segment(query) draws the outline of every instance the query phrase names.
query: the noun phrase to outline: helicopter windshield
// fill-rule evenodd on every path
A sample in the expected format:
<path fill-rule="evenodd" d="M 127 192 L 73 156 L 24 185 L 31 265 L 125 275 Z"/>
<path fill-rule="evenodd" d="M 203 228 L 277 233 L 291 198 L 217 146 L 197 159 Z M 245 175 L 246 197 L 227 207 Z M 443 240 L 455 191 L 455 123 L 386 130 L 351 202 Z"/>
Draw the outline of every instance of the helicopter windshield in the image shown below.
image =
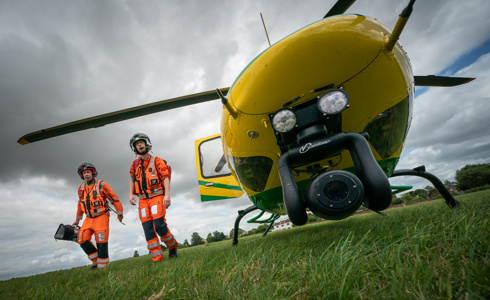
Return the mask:
<path fill-rule="evenodd" d="M 265 188 L 270 173 L 272 168 L 273 162 L 271 158 L 263 156 L 237 157 L 229 156 L 229 160 L 237 176 L 242 184 L 249 189 L 258 192 L 262 192 Z"/>
<path fill-rule="evenodd" d="M 381 113 L 368 124 L 365 129 L 369 134 L 370 138 L 369 141 L 374 148 L 383 159 L 391 157 L 398 149 L 402 144 L 405 138 L 409 126 L 410 106 L 409 96 L 397 104 Z"/>

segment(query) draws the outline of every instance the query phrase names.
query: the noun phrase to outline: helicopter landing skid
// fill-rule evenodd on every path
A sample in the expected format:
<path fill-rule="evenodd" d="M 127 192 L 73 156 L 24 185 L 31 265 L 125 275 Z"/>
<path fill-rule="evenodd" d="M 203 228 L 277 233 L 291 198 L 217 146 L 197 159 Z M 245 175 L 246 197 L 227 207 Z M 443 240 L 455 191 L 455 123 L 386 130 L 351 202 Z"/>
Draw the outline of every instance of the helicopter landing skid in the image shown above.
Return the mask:
<path fill-rule="evenodd" d="M 242 218 L 249 213 L 260 208 L 256 207 L 258 206 L 252 205 L 244 210 L 240 210 L 238 211 L 238 215 L 235 222 L 233 238 L 233 245 L 239 244 L 238 243 L 238 236 L 239 224 Z"/>
<path fill-rule="evenodd" d="M 460 204 L 449 192 L 442 182 L 434 175 L 426 171 L 425 166 L 422 165 L 411 170 L 409 169 L 395 170 L 391 176 L 391 177 L 404 176 L 416 176 L 424 178 L 430 181 L 445 200 L 446 204 L 451 208 L 456 208 L 460 206 Z"/>
<path fill-rule="evenodd" d="M 252 205 L 244 210 L 240 210 L 238 211 L 238 215 L 235 222 L 233 238 L 233 246 L 237 244 L 238 244 L 238 238 L 239 224 L 242 218 L 249 213 L 260 208 L 256 207 L 258 206 Z M 257 219 L 261 217 L 263 215 L 264 211 L 262 211 L 259 215 L 251 219 L 248 223 L 270 223 L 266 230 L 262 235 L 262 237 L 265 237 L 266 235 L 272 227 L 274 223 L 274 221 L 278 219 L 281 215 L 273 214 L 269 219 L 261 221 L 257 221 Z"/>

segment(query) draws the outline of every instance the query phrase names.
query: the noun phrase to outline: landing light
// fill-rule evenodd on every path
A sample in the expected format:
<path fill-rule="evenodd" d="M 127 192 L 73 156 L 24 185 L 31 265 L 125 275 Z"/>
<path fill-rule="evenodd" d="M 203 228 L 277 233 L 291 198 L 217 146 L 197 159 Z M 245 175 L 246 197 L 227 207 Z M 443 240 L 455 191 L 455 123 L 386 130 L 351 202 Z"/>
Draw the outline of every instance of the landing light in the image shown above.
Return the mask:
<path fill-rule="evenodd" d="M 295 126 L 297 121 L 296 116 L 294 112 L 288 109 L 284 109 L 279 111 L 273 116 L 272 120 L 272 124 L 275 130 L 279 132 L 284 133 L 289 131 Z"/>
<path fill-rule="evenodd" d="M 344 90 L 340 89 L 335 89 L 326 92 L 319 97 L 318 104 L 318 109 L 323 113 L 327 115 L 332 115 L 337 114 L 343 111 L 348 105 L 349 99 L 348 95 Z"/>

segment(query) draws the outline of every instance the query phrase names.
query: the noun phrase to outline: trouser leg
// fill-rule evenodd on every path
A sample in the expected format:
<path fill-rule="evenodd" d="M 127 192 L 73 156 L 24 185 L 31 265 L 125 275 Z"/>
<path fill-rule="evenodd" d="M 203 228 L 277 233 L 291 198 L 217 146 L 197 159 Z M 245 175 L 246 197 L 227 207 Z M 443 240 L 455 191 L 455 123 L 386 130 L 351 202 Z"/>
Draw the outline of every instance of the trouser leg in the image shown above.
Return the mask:
<path fill-rule="evenodd" d="M 92 262 L 93 265 L 97 265 L 98 252 L 96 247 L 95 247 L 91 241 L 92 235 L 94 232 L 92 229 L 92 222 L 93 220 L 89 218 L 86 218 L 80 229 L 78 233 L 77 241 L 80 245 L 82 249 L 87 255 L 88 259 Z"/>
<path fill-rule="evenodd" d="M 97 267 L 98 269 L 102 269 L 106 267 L 109 261 L 108 248 L 108 244 L 107 242 L 105 243 L 97 243 L 98 253 L 97 263 Z"/>
<path fill-rule="evenodd" d="M 164 259 L 160 243 L 156 234 L 155 229 L 152 218 L 151 211 L 151 207 L 148 199 L 140 199 L 139 204 L 139 215 L 145 235 L 146 240 L 147 244 L 149 250 L 153 261 L 160 261 Z"/>
<path fill-rule="evenodd" d="M 161 245 L 155 232 L 155 230 L 152 219 L 148 221 L 142 223 L 142 225 L 144 230 L 145 236 L 150 253 L 153 261 L 159 261 L 164 259 L 161 247 Z"/>
<path fill-rule="evenodd" d="M 109 215 L 108 213 L 95 218 L 94 222 L 95 234 L 95 239 L 97 244 L 98 252 L 97 265 L 98 269 L 102 269 L 106 267 L 109 262 L 108 246 L 109 232 Z"/>
<path fill-rule="evenodd" d="M 167 226 L 166 221 L 164 217 L 161 217 L 154 220 L 153 221 L 156 230 L 161 240 L 166 246 L 168 250 L 171 250 L 178 246 L 178 243 L 174 237 L 171 233 Z"/>
<path fill-rule="evenodd" d="M 166 245 L 167 249 L 171 250 L 175 248 L 178 244 L 174 237 L 171 233 L 166 222 L 165 216 L 166 214 L 166 209 L 163 203 L 163 198 L 164 200 L 163 194 L 162 196 L 158 196 L 150 199 L 149 201 L 151 217 L 152 217 L 156 233 L 160 236 L 161 241 Z"/>
<path fill-rule="evenodd" d="M 89 241 L 86 241 L 81 244 L 80 245 L 82 249 L 87 255 L 89 260 L 91 260 L 93 265 L 97 265 L 98 251 L 96 247 Z"/>

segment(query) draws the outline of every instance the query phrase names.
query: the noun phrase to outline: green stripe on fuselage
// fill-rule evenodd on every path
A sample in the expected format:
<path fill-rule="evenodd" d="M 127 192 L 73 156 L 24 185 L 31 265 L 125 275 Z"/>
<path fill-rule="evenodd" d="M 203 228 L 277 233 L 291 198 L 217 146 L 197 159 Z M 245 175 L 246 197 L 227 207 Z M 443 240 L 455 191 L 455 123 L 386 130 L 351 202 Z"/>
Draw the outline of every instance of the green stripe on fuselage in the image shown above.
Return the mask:
<path fill-rule="evenodd" d="M 215 188 L 220 188 L 225 189 L 242 191 L 241 187 L 237 186 L 222 184 L 209 181 L 203 181 L 199 180 L 198 182 L 200 186 L 206 186 L 207 183 L 212 183 L 212 187 Z"/>

